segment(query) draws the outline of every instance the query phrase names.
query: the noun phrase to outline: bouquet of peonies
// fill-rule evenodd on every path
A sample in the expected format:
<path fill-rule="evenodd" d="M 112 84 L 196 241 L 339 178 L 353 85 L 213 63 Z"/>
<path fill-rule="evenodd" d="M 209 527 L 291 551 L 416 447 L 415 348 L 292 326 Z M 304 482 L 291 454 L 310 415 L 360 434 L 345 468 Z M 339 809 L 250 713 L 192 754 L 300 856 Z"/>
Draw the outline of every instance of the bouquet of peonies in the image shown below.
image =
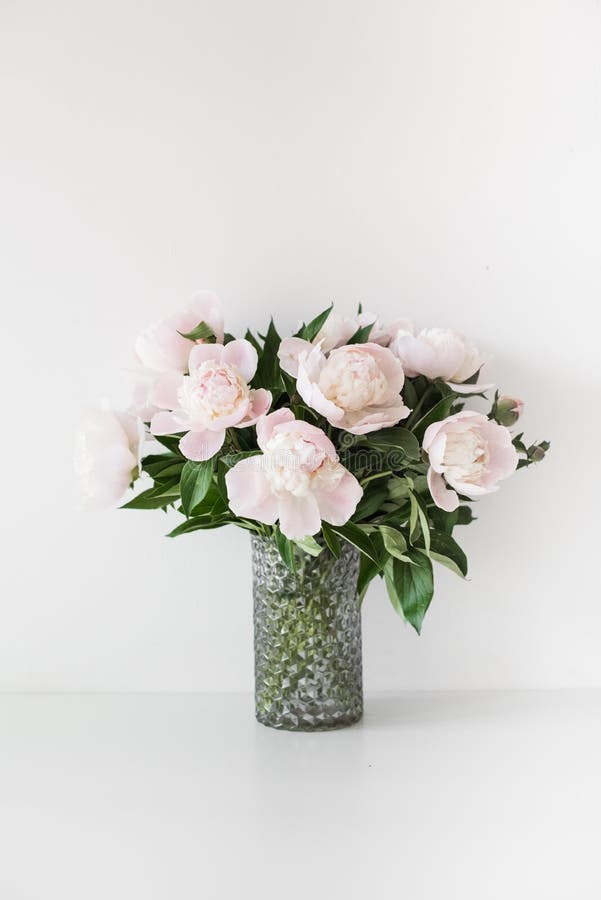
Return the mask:
<path fill-rule="evenodd" d="M 465 408 L 470 397 L 483 397 L 493 386 L 478 382 L 484 358 L 474 346 L 454 332 L 436 328 L 419 330 L 403 319 L 387 327 L 360 309 L 354 318 L 343 318 L 328 309 L 282 340 L 272 320 L 263 336 L 247 331 L 242 340 L 225 333 L 222 312 L 215 294 L 201 291 L 183 311 L 148 327 L 136 340 L 133 401 L 127 413 L 101 408 L 87 413 L 77 438 L 76 465 L 89 505 L 99 507 L 118 502 L 137 480 L 153 483 L 124 504 L 124 509 L 175 509 L 185 517 L 169 536 L 232 524 L 273 539 L 286 565 L 293 570 L 299 553 L 340 555 L 340 541 L 347 541 L 361 553 L 358 588 L 361 598 L 374 576 L 383 577 L 393 606 L 419 632 L 433 593 L 433 560 L 465 577 L 468 561 L 453 535 L 454 527 L 472 522 L 471 502 L 498 489 L 499 482 L 517 470 L 543 458 L 550 445 L 545 441 L 526 446 L 520 434 L 510 434 L 522 411 L 521 401 L 495 393 L 488 415 Z"/>

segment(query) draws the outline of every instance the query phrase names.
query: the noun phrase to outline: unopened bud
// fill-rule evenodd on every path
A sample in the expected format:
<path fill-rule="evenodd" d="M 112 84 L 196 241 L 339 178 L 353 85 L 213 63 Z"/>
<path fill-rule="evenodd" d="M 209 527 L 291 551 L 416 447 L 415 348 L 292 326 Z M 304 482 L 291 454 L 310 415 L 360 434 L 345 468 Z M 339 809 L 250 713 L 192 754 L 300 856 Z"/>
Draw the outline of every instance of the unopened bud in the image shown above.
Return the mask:
<path fill-rule="evenodd" d="M 542 446 L 535 446 L 531 452 L 529 453 L 529 457 L 532 462 L 539 462 L 543 460 L 545 456 L 545 451 Z"/>
<path fill-rule="evenodd" d="M 523 410 L 524 403 L 520 400 L 512 397 L 503 396 L 497 400 L 494 410 L 494 418 L 500 424 L 507 427 L 514 425 L 518 420 Z"/>

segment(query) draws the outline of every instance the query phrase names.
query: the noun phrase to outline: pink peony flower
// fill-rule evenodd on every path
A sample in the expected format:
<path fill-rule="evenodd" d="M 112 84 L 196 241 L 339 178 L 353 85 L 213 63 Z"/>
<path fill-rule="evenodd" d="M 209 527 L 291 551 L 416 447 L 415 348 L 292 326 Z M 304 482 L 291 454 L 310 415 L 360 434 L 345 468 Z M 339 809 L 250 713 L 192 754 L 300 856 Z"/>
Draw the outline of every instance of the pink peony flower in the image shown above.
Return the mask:
<path fill-rule="evenodd" d="M 468 411 L 462 411 L 441 421 L 431 424 L 426 430 L 422 446 L 429 456 L 428 484 L 434 501 L 438 507 L 447 511 L 455 510 L 459 504 L 458 493 L 474 499 L 497 490 L 497 482 L 513 473 L 517 467 L 518 455 L 512 444 L 512 439 L 508 430 L 480 413 Z"/>
<path fill-rule="evenodd" d="M 358 329 L 373 323 L 373 327 L 370 336 L 370 343 L 375 343 L 387 347 L 391 336 L 390 331 L 384 328 L 374 314 L 365 312 L 352 317 L 344 317 L 331 313 L 312 342 L 296 337 L 289 337 L 282 340 L 278 352 L 281 367 L 287 373 L 296 378 L 298 373 L 298 361 L 301 353 L 310 352 L 313 347 L 318 346 L 324 354 L 347 344 L 350 339 Z"/>
<path fill-rule="evenodd" d="M 460 392 L 461 385 L 479 370 L 486 360 L 484 356 L 460 334 L 452 331 L 438 328 L 424 329 L 416 334 L 412 324 L 406 321 L 401 321 L 395 324 L 395 331 L 390 344 L 390 349 L 401 362 L 407 376 L 412 377 L 423 375 L 432 380 L 439 378 L 449 383 Z M 479 390 L 487 390 L 492 385 L 478 385 Z M 469 391 L 474 391 L 474 385 L 466 386 Z"/>
<path fill-rule="evenodd" d="M 333 444 L 321 429 L 295 418 L 291 410 L 281 409 L 260 419 L 257 425 L 257 440 L 263 453 L 238 462 L 225 476 L 230 507 L 235 515 L 253 519 L 272 525 L 279 519 L 281 532 L 291 539 L 299 539 L 319 532 L 322 520 L 334 525 L 344 525 L 353 514 L 363 493 L 357 479 L 340 464 Z"/>
<path fill-rule="evenodd" d="M 180 441 L 181 452 L 189 459 L 199 461 L 211 458 L 223 445 L 227 427 L 246 427 L 255 423 L 258 418 L 267 412 L 271 403 L 271 393 L 263 389 L 253 390 L 248 384 L 255 374 L 257 363 L 257 352 L 247 340 L 234 340 L 224 346 L 220 344 L 199 344 L 193 347 L 189 356 L 189 376 L 174 371 L 163 376 L 153 391 L 153 402 L 163 410 L 153 414 L 150 430 L 155 436 L 188 432 Z"/>
<path fill-rule="evenodd" d="M 348 345 L 335 349 L 326 357 L 319 346 L 301 352 L 298 357 L 297 390 L 307 404 L 325 417 L 330 424 L 355 434 L 362 434 L 393 425 L 408 416 L 411 411 L 404 405 L 400 392 L 404 382 L 404 372 L 399 362 L 388 349 L 372 343 Z"/>
<path fill-rule="evenodd" d="M 151 325 L 140 334 L 135 343 L 135 355 L 137 366 L 131 373 L 134 384 L 131 411 L 148 422 L 157 408 L 152 399 L 153 392 L 162 374 L 176 372 L 183 374 L 187 371 L 189 354 L 193 344 L 189 339 L 182 337 L 180 333 L 189 333 L 203 320 L 212 329 L 218 342 L 223 342 L 224 332 L 223 316 L 218 298 L 215 294 L 209 291 L 200 291 L 193 296 L 185 309 L 162 319 Z"/>
<path fill-rule="evenodd" d="M 87 507 L 101 509 L 116 504 L 123 496 L 130 484 L 138 476 L 142 445 L 144 438 L 144 426 L 140 420 L 128 414 L 111 410 L 108 405 L 104 408 L 89 410 L 85 415 L 77 432 L 74 462 L 75 471 L 80 480 L 84 497 L 84 503 Z"/>

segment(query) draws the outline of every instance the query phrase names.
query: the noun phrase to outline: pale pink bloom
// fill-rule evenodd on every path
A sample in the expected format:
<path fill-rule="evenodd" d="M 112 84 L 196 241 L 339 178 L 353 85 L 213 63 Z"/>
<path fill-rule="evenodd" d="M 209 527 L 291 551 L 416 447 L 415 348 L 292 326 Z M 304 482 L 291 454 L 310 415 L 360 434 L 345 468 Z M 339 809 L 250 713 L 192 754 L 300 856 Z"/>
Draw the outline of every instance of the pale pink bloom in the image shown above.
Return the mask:
<path fill-rule="evenodd" d="M 138 476 L 142 445 L 144 438 L 144 426 L 140 420 L 126 413 L 112 410 L 108 406 L 87 410 L 77 431 L 74 464 L 76 474 L 80 478 L 85 507 L 101 509 L 116 504 L 123 496 L 131 482 Z"/>
<path fill-rule="evenodd" d="M 135 343 L 135 356 L 137 365 L 130 373 L 133 379 L 133 391 L 131 411 L 148 422 L 156 410 L 156 406 L 152 401 L 152 392 L 160 380 L 161 375 L 176 372 L 183 374 L 187 372 L 188 360 L 193 343 L 181 335 L 190 332 L 203 321 L 212 329 L 219 343 L 223 343 L 224 333 L 223 316 L 220 303 L 216 295 L 209 291 L 200 291 L 194 295 L 184 309 L 159 320 L 148 327 L 139 335 Z"/>
<path fill-rule="evenodd" d="M 271 403 L 271 393 L 263 389 L 252 390 L 248 384 L 255 374 L 257 363 L 257 351 L 247 340 L 234 340 L 224 346 L 220 344 L 198 344 L 191 349 L 188 363 L 189 375 L 172 372 L 162 378 L 151 394 L 153 402 L 163 410 L 154 414 L 151 423 L 151 434 L 162 435 L 187 432 L 179 444 L 181 451 L 188 459 L 197 461 L 209 459 L 217 453 L 223 444 L 228 427 L 247 427 L 255 423 L 258 417 L 266 413 Z"/>
<path fill-rule="evenodd" d="M 278 352 L 281 368 L 288 374 L 296 378 L 298 373 L 298 361 L 301 353 L 308 352 L 317 345 L 326 356 L 332 350 L 345 346 L 358 329 L 373 323 L 373 327 L 370 336 L 370 343 L 375 343 L 386 347 L 391 339 L 390 331 L 384 328 L 373 313 L 364 312 L 352 317 L 345 317 L 332 313 L 328 317 L 312 342 L 296 337 L 289 337 L 282 340 Z"/>
<path fill-rule="evenodd" d="M 257 440 L 262 453 L 238 462 L 225 476 L 230 507 L 235 515 L 272 525 L 278 520 L 283 534 L 291 539 L 299 539 L 319 532 L 322 520 L 330 524 L 339 526 L 345 524 L 353 514 L 363 493 L 357 479 L 340 464 L 333 444 L 322 430 L 304 421 L 297 420 L 289 409 L 281 409 L 260 419 L 257 424 Z"/>
<path fill-rule="evenodd" d="M 423 375 L 432 380 L 439 379 L 451 384 L 458 392 L 469 392 L 488 389 L 493 385 L 466 385 L 462 388 L 463 383 L 480 369 L 487 359 L 460 334 L 453 331 L 439 328 L 423 329 L 417 333 L 409 321 L 399 321 L 395 327 L 395 332 L 389 345 L 391 350 L 400 361 L 407 376 L 412 377 Z"/>
<path fill-rule="evenodd" d="M 347 345 L 333 350 L 327 358 L 318 346 L 301 352 L 298 358 L 297 391 L 309 406 L 325 417 L 331 425 L 355 434 L 363 434 L 396 424 L 409 415 L 410 411 L 404 404 L 400 394 L 404 381 L 403 369 L 399 362 L 389 350 L 376 344 L 368 343 Z"/>
<path fill-rule="evenodd" d="M 426 430 L 422 446 L 429 456 L 428 484 L 435 504 L 446 511 L 452 511 L 459 506 L 458 493 L 474 499 L 497 490 L 498 481 L 511 475 L 517 467 L 518 455 L 512 443 L 511 433 L 507 429 L 478 412 L 462 411 L 441 421 L 431 424 Z"/>

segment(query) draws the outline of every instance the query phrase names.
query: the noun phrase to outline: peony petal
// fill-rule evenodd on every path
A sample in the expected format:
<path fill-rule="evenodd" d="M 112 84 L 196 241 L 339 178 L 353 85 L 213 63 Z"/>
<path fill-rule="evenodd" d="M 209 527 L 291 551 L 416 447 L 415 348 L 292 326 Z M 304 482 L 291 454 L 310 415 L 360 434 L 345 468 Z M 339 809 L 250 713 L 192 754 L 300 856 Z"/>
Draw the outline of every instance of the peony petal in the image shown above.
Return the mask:
<path fill-rule="evenodd" d="M 289 493 L 278 499 L 278 505 L 280 528 L 281 532 L 290 539 L 298 539 L 318 533 L 321 527 L 321 521 L 317 501 L 312 494 L 299 497 Z"/>
<path fill-rule="evenodd" d="M 216 294 L 211 291 L 206 290 L 202 290 L 193 295 L 189 304 L 189 311 L 193 314 L 194 322 L 186 329 L 179 329 L 189 331 L 203 321 L 212 329 L 216 337 L 217 343 L 222 344 L 224 337 L 224 322 L 221 304 Z"/>
<path fill-rule="evenodd" d="M 447 482 L 459 493 L 469 497 L 475 499 L 497 491 L 500 488 L 495 483 L 485 484 L 478 484 L 459 479 L 453 479 L 451 475 Z"/>
<path fill-rule="evenodd" d="M 193 323 L 189 316 L 184 313 L 179 313 L 154 323 L 147 328 L 137 339 L 134 346 L 135 354 L 138 360 L 143 366 L 156 372 L 161 372 L 175 370 L 186 372 L 189 350 L 191 345 L 190 341 L 181 336 L 180 331 L 184 332 L 197 323 Z"/>
<path fill-rule="evenodd" d="M 266 445 L 270 438 L 274 429 L 278 425 L 295 421 L 294 415 L 290 409 L 282 408 L 258 420 L 256 427 L 258 445 L 262 450 L 266 450 Z"/>
<path fill-rule="evenodd" d="M 213 361 L 220 362 L 224 348 L 222 344 L 195 344 L 190 351 L 188 365 L 190 371 L 197 368 L 205 362 Z"/>
<path fill-rule="evenodd" d="M 222 362 L 236 367 L 246 381 L 250 382 L 254 376 L 256 371 L 258 358 L 256 350 L 250 342 L 244 339 L 238 339 L 230 342 L 224 347 L 221 358 Z"/>
<path fill-rule="evenodd" d="M 275 523 L 278 515 L 278 501 L 271 491 L 270 485 L 262 468 L 263 456 L 255 456 L 240 461 L 226 474 L 225 478 L 229 504 L 230 508 L 235 515 L 256 520 L 271 525 Z"/>
<path fill-rule="evenodd" d="M 245 417 L 236 427 L 247 427 L 255 424 L 260 417 L 266 415 L 270 407 L 272 400 L 272 393 L 263 388 L 250 391 L 250 406 Z"/>
<path fill-rule="evenodd" d="M 443 470 L 443 462 L 447 439 L 447 434 L 443 431 L 436 434 L 433 440 L 430 441 L 427 450 L 429 458 L 430 466 L 437 472 L 441 473 Z"/>
<path fill-rule="evenodd" d="M 427 479 L 430 492 L 435 503 L 440 508 L 449 512 L 454 511 L 459 505 L 459 498 L 457 494 L 454 490 L 448 488 L 442 476 L 430 467 L 427 474 Z"/>
<path fill-rule="evenodd" d="M 308 355 L 303 354 L 299 360 L 299 365 L 297 379 L 297 390 L 308 406 L 325 416 L 331 424 L 336 425 L 344 417 L 344 412 L 331 401 L 326 398 L 318 386 L 319 376 L 326 362 L 326 359 L 319 347 L 314 347 Z"/>
<path fill-rule="evenodd" d="M 298 372 L 299 358 L 302 353 L 309 353 L 312 349 L 312 344 L 305 340 L 295 337 L 290 337 L 282 340 L 278 350 L 278 357 L 282 370 L 296 379 Z"/>
<path fill-rule="evenodd" d="M 466 409 L 444 419 L 434 422 L 426 429 L 422 443 L 423 449 L 429 452 L 429 448 L 442 428 L 449 430 L 464 430 L 468 428 L 473 424 L 479 424 L 488 421 L 484 414 Z"/>
<path fill-rule="evenodd" d="M 154 405 L 162 409 L 173 410 L 178 408 L 178 390 L 182 383 L 183 376 L 180 372 L 172 371 L 159 375 L 149 391 L 149 402 Z"/>
<path fill-rule="evenodd" d="M 446 383 L 455 393 L 465 395 L 483 393 L 490 390 L 495 387 L 495 383 L 481 384 L 469 384 L 455 383 L 448 381 Z"/>
<path fill-rule="evenodd" d="M 337 427 L 344 429 L 350 433 L 359 435 L 368 433 L 388 427 L 392 427 L 409 415 L 411 411 L 402 401 L 399 396 L 399 404 L 382 409 L 377 407 L 373 407 L 357 412 L 345 413 Z"/>
<path fill-rule="evenodd" d="M 340 526 L 346 523 L 354 513 L 363 493 L 362 489 L 357 479 L 349 472 L 345 471 L 341 480 L 334 490 L 329 492 L 323 491 L 315 491 L 314 496 L 317 502 L 321 519 L 332 525 Z"/>
<path fill-rule="evenodd" d="M 359 327 L 369 323 L 360 321 L 360 316 L 355 320 L 344 317 L 331 313 L 314 339 L 315 344 L 320 344 L 323 352 L 327 353 L 332 350 L 346 344 Z"/>
<path fill-rule="evenodd" d="M 182 422 L 181 418 L 172 412 L 160 411 L 152 417 L 150 430 L 153 435 L 170 435 L 185 432 L 188 426 L 186 422 Z"/>
<path fill-rule="evenodd" d="M 221 448 L 225 439 L 225 429 L 218 431 L 212 431 L 206 430 L 202 431 L 190 432 L 183 437 L 179 443 L 179 447 L 182 453 L 187 459 L 195 461 L 204 461 L 213 457 Z"/>

